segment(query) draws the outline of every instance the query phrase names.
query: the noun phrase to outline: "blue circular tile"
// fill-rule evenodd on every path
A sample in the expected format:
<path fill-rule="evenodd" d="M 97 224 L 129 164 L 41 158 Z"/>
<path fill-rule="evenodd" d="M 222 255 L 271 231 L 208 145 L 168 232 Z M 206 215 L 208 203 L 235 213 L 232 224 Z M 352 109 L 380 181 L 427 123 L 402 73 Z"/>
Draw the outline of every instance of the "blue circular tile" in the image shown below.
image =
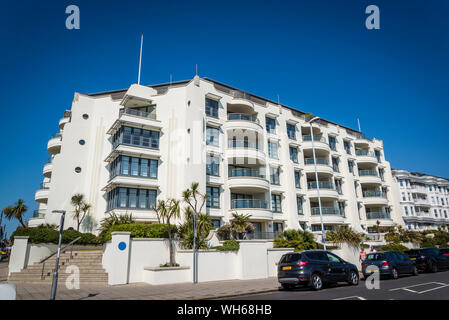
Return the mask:
<path fill-rule="evenodd" d="M 119 250 L 123 251 L 124 250 L 126 249 L 126 243 L 124 242 L 120 242 L 118 246 Z"/>

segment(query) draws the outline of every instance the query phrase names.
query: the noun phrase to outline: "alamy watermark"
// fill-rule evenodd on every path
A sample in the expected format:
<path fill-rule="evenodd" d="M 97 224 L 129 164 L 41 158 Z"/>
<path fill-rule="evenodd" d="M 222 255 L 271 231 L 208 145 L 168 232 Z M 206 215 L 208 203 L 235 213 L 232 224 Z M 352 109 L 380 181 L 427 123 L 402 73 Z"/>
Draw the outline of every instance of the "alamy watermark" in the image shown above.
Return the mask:
<path fill-rule="evenodd" d="M 76 30 L 80 29 L 80 11 L 78 6 L 74 5 L 70 5 L 66 7 L 65 13 L 70 15 L 66 18 L 65 24 L 66 28 L 70 30 L 76 29 Z"/>

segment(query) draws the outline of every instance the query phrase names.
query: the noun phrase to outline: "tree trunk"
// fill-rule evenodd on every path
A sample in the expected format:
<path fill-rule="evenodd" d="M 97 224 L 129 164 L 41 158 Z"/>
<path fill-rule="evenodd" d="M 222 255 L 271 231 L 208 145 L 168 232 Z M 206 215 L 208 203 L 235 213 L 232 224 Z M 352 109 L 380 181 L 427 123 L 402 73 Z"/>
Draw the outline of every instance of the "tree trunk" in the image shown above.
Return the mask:
<path fill-rule="evenodd" d="M 168 223 L 168 227 L 169 243 L 170 262 L 170 266 L 174 267 L 175 265 L 175 259 L 173 247 L 171 234 L 171 230 L 170 223 Z"/>

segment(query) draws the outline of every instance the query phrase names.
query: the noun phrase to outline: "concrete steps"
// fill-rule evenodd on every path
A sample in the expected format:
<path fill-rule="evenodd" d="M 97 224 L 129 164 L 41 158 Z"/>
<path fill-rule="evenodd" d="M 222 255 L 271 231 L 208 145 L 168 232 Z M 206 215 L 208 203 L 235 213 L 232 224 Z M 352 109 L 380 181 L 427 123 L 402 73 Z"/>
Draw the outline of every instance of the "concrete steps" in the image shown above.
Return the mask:
<path fill-rule="evenodd" d="M 72 266 L 77 266 L 79 270 L 79 276 L 80 284 L 107 284 L 108 280 L 108 276 L 102 265 L 102 251 L 75 251 L 71 252 L 65 252 L 61 254 L 59 264 L 58 282 L 61 283 L 65 282 L 67 278 L 74 273 L 66 273 L 67 267 Z M 53 278 L 53 274 L 56 262 L 56 256 L 54 256 L 42 263 L 35 263 L 20 272 L 11 273 L 7 282 L 14 283 L 31 283 L 35 284 L 39 283 L 46 284 L 51 283 Z"/>

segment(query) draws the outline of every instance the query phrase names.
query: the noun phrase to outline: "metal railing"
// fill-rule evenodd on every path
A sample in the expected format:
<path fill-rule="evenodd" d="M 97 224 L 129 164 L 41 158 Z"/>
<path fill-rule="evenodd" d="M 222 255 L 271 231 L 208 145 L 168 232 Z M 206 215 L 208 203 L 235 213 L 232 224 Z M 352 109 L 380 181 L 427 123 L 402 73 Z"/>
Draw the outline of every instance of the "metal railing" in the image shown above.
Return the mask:
<path fill-rule="evenodd" d="M 133 109 L 131 108 L 121 108 L 120 111 L 120 115 L 125 114 L 135 116 L 156 120 L 156 114 L 154 113 L 150 113 Z"/>
<path fill-rule="evenodd" d="M 313 141 L 318 142 L 322 142 L 327 144 L 327 142 L 325 138 L 321 136 L 315 136 L 314 134 Z M 303 141 L 312 141 L 312 139 L 311 135 L 305 135 L 307 136 L 303 136 Z"/>
<path fill-rule="evenodd" d="M 277 238 L 282 232 L 281 231 L 277 231 L 275 232 L 255 232 L 247 234 L 247 239 L 252 240 L 273 240 Z"/>
<path fill-rule="evenodd" d="M 335 189 L 334 184 L 330 181 L 319 181 L 318 185 L 320 189 Z M 313 182 L 308 182 L 308 189 L 317 189 L 317 184 L 314 180 Z"/>
<path fill-rule="evenodd" d="M 48 184 L 49 183 L 40 183 L 39 188 L 40 190 L 45 189 L 50 189 L 50 188 Z"/>
<path fill-rule="evenodd" d="M 259 150 L 259 146 L 258 144 L 253 142 L 245 141 L 229 140 L 228 143 L 228 148 L 237 148 L 254 149 Z"/>
<path fill-rule="evenodd" d="M 322 207 L 322 214 L 331 215 L 343 215 L 339 212 L 341 211 L 337 208 L 329 207 Z M 312 215 L 319 215 L 320 213 L 319 207 L 311 207 Z"/>
<path fill-rule="evenodd" d="M 241 168 L 239 169 L 230 169 L 229 172 L 229 177 L 250 177 L 265 178 L 265 174 L 258 169 L 245 168 Z"/>
<path fill-rule="evenodd" d="M 267 201 L 263 200 L 253 199 L 235 199 L 231 201 L 231 209 L 268 209 L 268 205 Z"/>
<path fill-rule="evenodd" d="M 230 113 L 229 115 L 228 113 L 227 119 L 232 121 L 233 120 L 240 120 L 253 122 L 258 124 L 260 123 L 257 117 L 253 115 L 242 114 L 238 113 Z"/>
<path fill-rule="evenodd" d="M 48 158 L 45 164 L 49 164 L 52 163 L 52 159 L 50 156 L 49 160 Z"/>
<path fill-rule="evenodd" d="M 45 217 L 45 212 L 39 210 L 35 210 L 34 209 L 32 218 L 44 219 Z"/>
<path fill-rule="evenodd" d="M 50 139 L 54 139 L 58 138 L 62 139 L 62 134 L 60 133 L 57 133 L 53 134 L 50 138 Z"/>
<path fill-rule="evenodd" d="M 366 150 L 356 150 L 356 156 L 364 156 L 368 157 L 377 158 L 374 153 L 374 152 Z"/>
<path fill-rule="evenodd" d="M 363 197 L 378 197 L 387 198 L 386 193 L 385 193 L 381 191 L 363 191 Z"/>
<path fill-rule="evenodd" d="M 316 164 L 323 165 L 329 165 L 329 159 L 327 158 L 316 158 Z M 305 164 L 308 165 L 313 165 L 314 163 L 314 159 L 312 158 L 306 158 L 305 160 Z"/>
<path fill-rule="evenodd" d="M 377 171 L 375 170 L 359 170 L 359 176 L 374 176 L 378 177 L 379 176 Z"/>
<path fill-rule="evenodd" d="M 368 220 L 383 219 L 390 219 L 390 214 L 386 212 L 367 212 L 366 215 Z"/>

